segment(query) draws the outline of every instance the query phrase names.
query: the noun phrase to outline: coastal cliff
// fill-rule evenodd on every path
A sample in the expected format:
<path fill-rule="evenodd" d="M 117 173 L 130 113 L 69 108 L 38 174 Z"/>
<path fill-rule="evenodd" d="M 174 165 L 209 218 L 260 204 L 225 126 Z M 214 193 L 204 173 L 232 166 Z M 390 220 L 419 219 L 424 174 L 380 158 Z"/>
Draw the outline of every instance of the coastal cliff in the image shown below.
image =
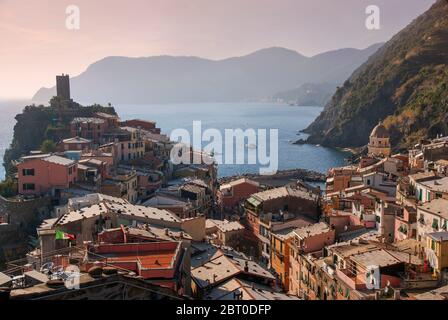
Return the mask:
<path fill-rule="evenodd" d="M 304 132 L 310 134 L 307 142 L 332 147 L 359 147 L 366 144 L 371 131 L 380 119 L 389 131 L 394 148 L 399 149 L 411 146 L 424 138 L 432 138 L 440 134 L 448 135 L 448 1 L 439 0 L 425 13 L 420 16 L 388 42 L 350 77 L 336 92 L 321 114 Z"/>
<path fill-rule="evenodd" d="M 75 102 L 65 103 L 61 103 L 57 98 L 53 98 L 48 106 L 41 105 L 37 106 L 33 105 L 25 106 L 22 113 L 15 115 L 16 122 L 12 141 L 9 148 L 5 152 L 4 159 L 4 165 L 7 176 L 11 176 L 16 170 L 12 162 L 34 150 L 39 150 L 44 140 L 50 140 L 56 143 L 61 140 L 70 137 L 70 122 L 76 117 L 91 117 L 97 112 L 102 112 L 116 115 L 114 107 L 104 107 L 99 105 L 83 106 Z"/>

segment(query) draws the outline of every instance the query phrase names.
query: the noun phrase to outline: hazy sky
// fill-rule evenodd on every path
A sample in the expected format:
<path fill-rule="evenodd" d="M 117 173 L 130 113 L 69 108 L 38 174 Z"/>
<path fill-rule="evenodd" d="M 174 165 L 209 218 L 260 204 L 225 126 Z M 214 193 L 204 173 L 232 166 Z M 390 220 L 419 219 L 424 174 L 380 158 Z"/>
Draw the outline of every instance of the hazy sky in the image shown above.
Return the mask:
<path fill-rule="evenodd" d="M 42 86 L 53 86 L 55 74 L 66 73 L 74 76 L 84 71 L 89 64 L 106 56 L 116 55 L 131 56 L 146 56 L 166 54 L 175 55 L 192 55 L 215 59 L 246 54 L 259 49 L 274 46 L 281 46 L 296 50 L 305 55 L 313 55 L 324 51 L 346 47 L 363 48 L 377 42 L 385 41 L 427 9 L 436 0 L 69 0 L 0 0 L 0 98 L 29 98 Z M 377 5 L 381 10 L 381 30 L 369 31 L 365 26 L 367 5 Z M 66 29 L 66 9 L 67 5 L 77 5 L 80 10 L 80 29 L 75 31 Z"/>

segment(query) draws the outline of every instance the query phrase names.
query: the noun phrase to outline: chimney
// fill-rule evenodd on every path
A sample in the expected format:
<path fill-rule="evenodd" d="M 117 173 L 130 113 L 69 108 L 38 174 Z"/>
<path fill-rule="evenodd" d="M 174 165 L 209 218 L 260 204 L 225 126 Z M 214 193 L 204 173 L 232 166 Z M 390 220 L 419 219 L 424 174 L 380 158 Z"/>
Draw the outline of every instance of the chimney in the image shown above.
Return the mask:
<path fill-rule="evenodd" d="M 249 270 L 249 265 L 247 259 L 245 263 L 244 272 L 246 272 L 246 274 Z"/>

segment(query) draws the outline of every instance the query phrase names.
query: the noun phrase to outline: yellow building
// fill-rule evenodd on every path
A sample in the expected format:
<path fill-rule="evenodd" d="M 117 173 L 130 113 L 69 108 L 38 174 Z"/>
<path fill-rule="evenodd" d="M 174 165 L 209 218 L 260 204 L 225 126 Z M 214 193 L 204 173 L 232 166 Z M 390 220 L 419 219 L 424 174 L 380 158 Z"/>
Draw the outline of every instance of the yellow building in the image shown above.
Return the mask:
<path fill-rule="evenodd" d="M 368 147 L 368 155 L 376 157 L 387 157 L 391 155 L 391 150 L 390 137 L 389 133 L 382 123 L 381 121 L 373 130 L 370 136 Z"/>
<path fill-rule="evenodd" d="M 440 277 L 443 270 L 448 267 L 448 232 L 444 231 L 445 232 L 437 232 L 428 234 L 426 239 L 427 243 L 426 250 L 426 255 L 433 270 L 435 276 Z"/>

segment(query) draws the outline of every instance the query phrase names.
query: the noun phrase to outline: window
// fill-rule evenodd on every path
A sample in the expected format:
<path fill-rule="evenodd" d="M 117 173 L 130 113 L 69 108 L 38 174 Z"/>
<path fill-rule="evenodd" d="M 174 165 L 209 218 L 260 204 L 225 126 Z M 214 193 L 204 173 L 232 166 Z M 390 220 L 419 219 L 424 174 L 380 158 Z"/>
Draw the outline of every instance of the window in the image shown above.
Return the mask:
<path fill-rule="evenodd" d="M 439 223 L 438 219 L 435 218 L 433 219 L 432 228 L 438 230 L 439 228 Z"/>
<path fill-rule="evenodd" d="M 29 183 L 27 184 L 23 184 L 23 190 L 26 191 L 30 191 L 35 190 L 35 184 Z"/>
<path fill-rule="evenodd" d="M 431 248 L 434 252 L 436 248 L 436 244 L 434 240 L 431 240 Z"/>
<path fill-rule="evenodd" d="M 24 169 L 22 170 L 23 176 L 34 176 L 35 174 L 35 169 Z"/>
<path fill-rule="evenodd" d="M 424 225 L 425 224 L 424 213 L 423 215 L 421 212 L 420 217 L 418 221 L 422 224 Z"/>

